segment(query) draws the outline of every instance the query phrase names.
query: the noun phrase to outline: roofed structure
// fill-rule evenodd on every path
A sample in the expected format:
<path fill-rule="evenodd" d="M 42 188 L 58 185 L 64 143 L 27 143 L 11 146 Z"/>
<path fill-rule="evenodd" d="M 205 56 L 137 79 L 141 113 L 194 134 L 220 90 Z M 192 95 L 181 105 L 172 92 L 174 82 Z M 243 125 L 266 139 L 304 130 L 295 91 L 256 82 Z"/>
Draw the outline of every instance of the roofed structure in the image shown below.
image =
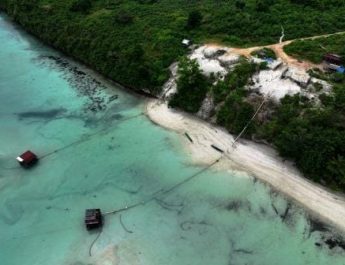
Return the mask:
<path fill-rule="evenodd" d="M 191 45 L 191 40 L 187 39 L 183 39 L 182 42 L 183 45 L 187 46 L 187 47 Z"/>
<path fill-rule="evenodd" d="M 96 229 L 102 227 L 103 223 L 103 219 L 102 217 L 101 210 L 99 209 L 87 209 L 85 212 L 85 223 L 87 230 L 91 230 Z"/>
<path fill-rule="evenodd" d="M 336 54 L 326 54 L 325 56 L 324 54 L 324 59 L 326 62 L 338 65 L 342 64 L 343 59 L 340 55 Z"/>
<path fill-rule="evenodd" d="M 16 159 L 20 164 L 22 166 L 26 168 L 29 168 L 36 164 L 38 161 L 38 157 L 32 152 L 28 150 L 16 158 Z"/>

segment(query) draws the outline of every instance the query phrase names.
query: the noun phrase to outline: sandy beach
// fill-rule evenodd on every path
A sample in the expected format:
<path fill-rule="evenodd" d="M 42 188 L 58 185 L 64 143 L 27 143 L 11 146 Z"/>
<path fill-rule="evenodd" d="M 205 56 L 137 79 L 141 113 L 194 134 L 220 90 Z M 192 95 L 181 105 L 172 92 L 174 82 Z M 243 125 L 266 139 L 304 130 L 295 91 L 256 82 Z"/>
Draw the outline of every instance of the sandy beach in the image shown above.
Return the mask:
<path fill-rule="evenodd" d="M 290 162 L 283 161 L 278 155 L 276 151 L 269 147 L 245 140 L 237 141 L 235 149 L 232 145 L 234 137 L 223 129 L 212 125 L 191 115 L 168 108 L 166 104 L 156 100 L 152 100 L 147 103 L 146 111 L 149 118 L 155 123 L 167 129 L 172 130 L 180 134 L 186 150 L 191 157 L 195 164 L 206 166 L 221 158 L 216 167 L 222 170 L 228 170 L 240 172 L 246 172 L 269 184 L 275 189 L 281 192 L 309 211 L 312 215 L 333 226 L 345 233 L 345 224 L 343 220 L 345 213 L 345 198 L 340 194 L 335 194 L 304 178 Z M 211 147 L 211 143 L 225 151 L 224 156 Z M 193 144 L 184 135 L 187 132 L 193 140 Z"/>

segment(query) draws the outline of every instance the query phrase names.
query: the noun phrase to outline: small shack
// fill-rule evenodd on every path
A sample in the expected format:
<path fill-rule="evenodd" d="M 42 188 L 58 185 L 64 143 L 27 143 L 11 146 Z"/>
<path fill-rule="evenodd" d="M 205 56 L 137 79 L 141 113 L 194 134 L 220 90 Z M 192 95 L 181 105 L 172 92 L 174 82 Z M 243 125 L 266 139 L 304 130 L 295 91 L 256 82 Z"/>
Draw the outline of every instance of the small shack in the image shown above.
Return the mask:
<path fill-rule="evenodd" d="M 27 168 L 29 168 L 35 165 L 38 161 L 38 157 L 32 152 L 28 150 L 16 158 L 16 159 L 22 167 Z"/>
<path fill-rule="evenodd" d="M 187 39 L 183 39 L 182 42 L 183 45 L 187 47 L 188 47 L 192 44 L 191 40 Z"/>
<path fill-rule="evenodd" d="M 324 56 L 324 61 L 331 64 L 340 65 L 342 64 L 343 59 L 340 55 L 336 54 L 327 54 L 325 55 Z"/>
<path fill-rule="evenodd" d="M 102 217 L 101 210 L 99 209 L 87 209 L 85 212 L 85 222 L 86 228 L 87 230 L 91 230 L 96 229 L 102 227 L 103 223 L 103 219 Z"/>

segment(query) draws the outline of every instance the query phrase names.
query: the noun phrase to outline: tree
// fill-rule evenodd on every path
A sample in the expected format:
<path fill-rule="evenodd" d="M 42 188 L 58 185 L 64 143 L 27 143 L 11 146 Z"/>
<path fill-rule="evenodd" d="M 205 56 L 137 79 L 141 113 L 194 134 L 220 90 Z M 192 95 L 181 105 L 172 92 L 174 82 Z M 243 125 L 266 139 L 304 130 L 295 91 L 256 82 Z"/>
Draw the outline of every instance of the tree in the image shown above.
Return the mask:
<path fill-rule="evenodd" d="M 174 107 L 180 108 L 188 112 L 195 113 L 200 109 L 202 102 L 206 95 L 208 88 L 208 81 L 206 77 L 202 74 L 198 64 L 195 60 L 191 60 L 185 57 L 182 57 L 179 63 L 179 68 L 178 73 L 179 77 L 177 81 L 177 92 L 169 102 L 169 106 Z"/>
<path fill-rule="evenodd" d="M 197 27 L 200 26 L 202 19 L 202 15 L 199 11 L 195 10 L 189 13 L 187 23 L 187 28 L 192 29 Z"/>
<path fill-rule="evenodd" d="M 256 10 L 259 12 L 264 12 L 268 10 L 271 4 L 272 6 L 273 2 L 270 0 L 257 0 L 256 3 Z"/>
<path fill-rule="evenodd" d="M 243 10 L 245 8 L 246 4 L 244 0 L 236 0 L 235 5 L 237 9 Z"/>
<path fill-rule="evenodd" d="M 238 89 L 231 92 L 227 98 L 224 104 L 220 110 L 217 115 L 217 123 L 223 126 L 232 133 L 240 133 L 254 114 L 254 108 L 248 103 L 244 101 L 245 94 L 243 93 L 244 89 Z M 251 134 L 255 128 L 252 122 L 247 129 L 247 133 Z"/>
<path fill-rule="evenodd" d="M 75 0 L 72 4 L 70 8 L 71 11 L 76 12 L 85 12 L 89 10 L 92 6 L 91 0 Z"/>

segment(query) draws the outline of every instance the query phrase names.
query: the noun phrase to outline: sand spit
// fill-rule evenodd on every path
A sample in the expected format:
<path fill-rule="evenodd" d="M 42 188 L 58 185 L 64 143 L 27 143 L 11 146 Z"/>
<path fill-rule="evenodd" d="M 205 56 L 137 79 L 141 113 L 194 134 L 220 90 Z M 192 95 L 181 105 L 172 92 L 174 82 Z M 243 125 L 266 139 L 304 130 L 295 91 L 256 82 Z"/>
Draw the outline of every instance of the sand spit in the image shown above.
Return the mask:
<path fill-rule="evenodd" d="M 236 149 L 232 145 L 234 137 L 221 128 L 212 125 L 193 116 L 168 108 L 166 104 L 156 100 L 152 100 L 148 102 L 146 112 L 150 119 L 155 123 L 161 126 L 174 131 L 182 135 L 187 132 L 193 140 L 192 144 L 184 135 L 183 140 L 185 144 L 186 150 L 191 156 L 192 160 L 199 165 L 207 165 L 211 163 L 222 155 L 212 148 L 211 143 L 225 151 L 224 155 L 217 167 L 222 170 L 233 170 L 247 172 L 252 175 L 269 184 L 274 188 L 285 194 L 301 205 L 309 210 L 315 217 L 319 217 L 325 222 L 334 226 L 345 233 L 345 224 L 343 220 L 345 213 L 345 198 L 341 195 L 337 195 L 328 191 L 316 184 L 309 181 L 300 174 L 297 169 L 288 162 L 282 160 L 273 149 L 266 146 L 257 144 L 250 141 L 242 140 L 236 144 Z"/>

